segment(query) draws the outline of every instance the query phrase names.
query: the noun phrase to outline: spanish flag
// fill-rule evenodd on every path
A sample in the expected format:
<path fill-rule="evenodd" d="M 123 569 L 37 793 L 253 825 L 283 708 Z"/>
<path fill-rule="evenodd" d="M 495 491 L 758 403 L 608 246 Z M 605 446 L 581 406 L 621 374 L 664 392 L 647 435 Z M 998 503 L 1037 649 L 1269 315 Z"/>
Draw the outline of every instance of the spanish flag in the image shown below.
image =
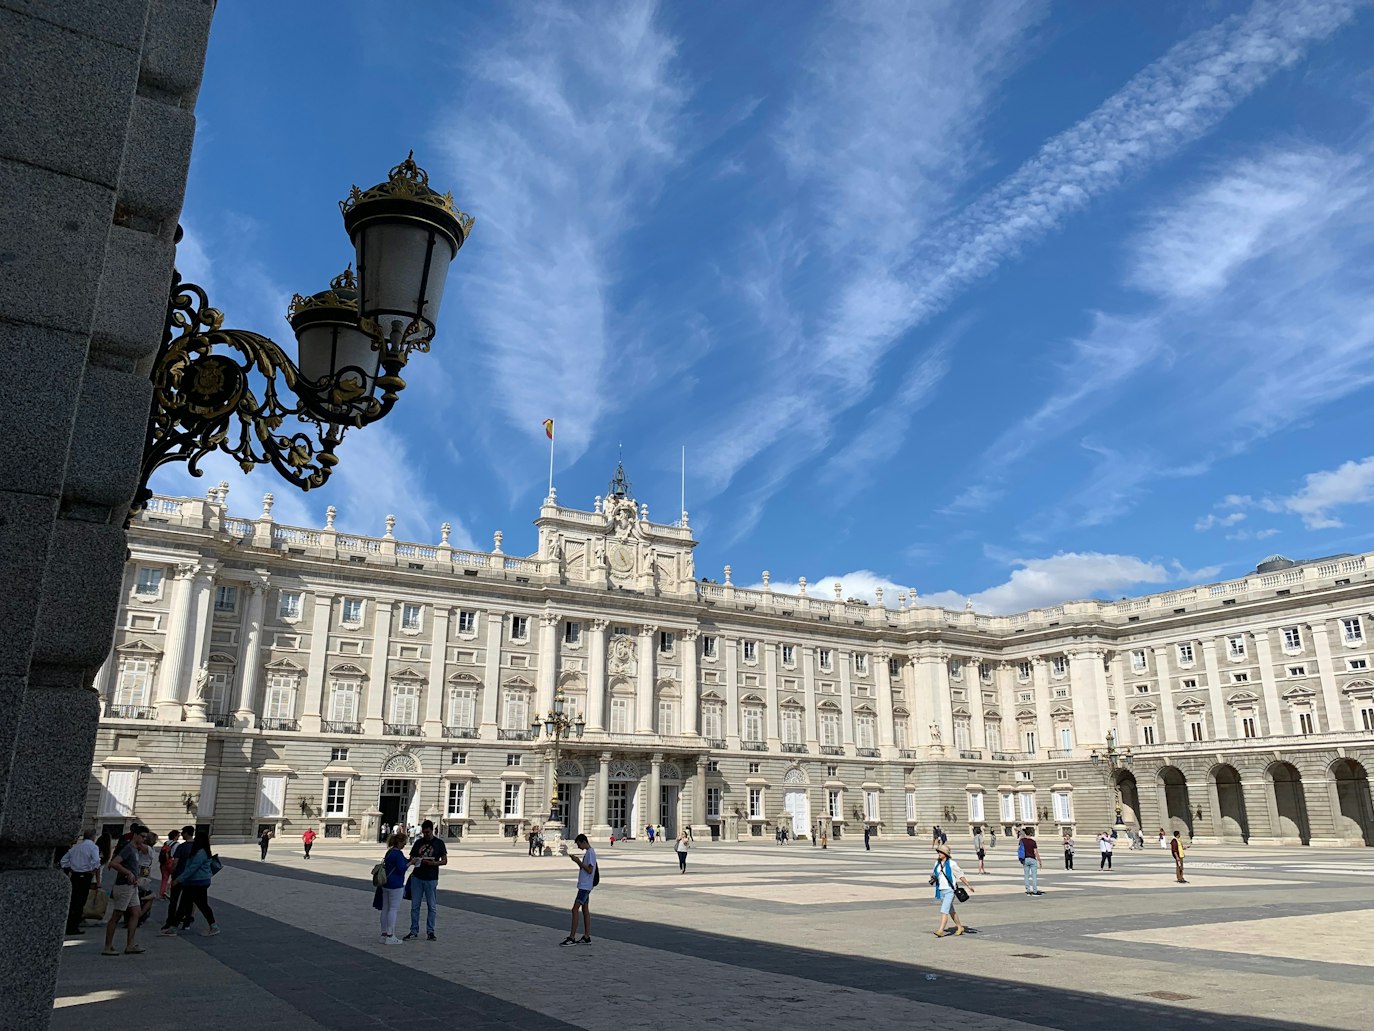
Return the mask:
<path fill-rule="evenodd" d="M 553 440 L 554 438 L 554 419 L 545 419 L 543 425 L 548 439 Z"/>

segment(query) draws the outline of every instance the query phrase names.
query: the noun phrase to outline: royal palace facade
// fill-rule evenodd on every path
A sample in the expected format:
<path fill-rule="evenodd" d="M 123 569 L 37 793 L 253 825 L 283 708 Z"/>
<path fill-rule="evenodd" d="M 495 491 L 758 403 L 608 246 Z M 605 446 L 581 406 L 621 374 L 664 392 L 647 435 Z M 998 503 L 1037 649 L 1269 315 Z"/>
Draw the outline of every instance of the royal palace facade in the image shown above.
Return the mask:
<path fill-rule="evenodd" d="M 1202 842 L 1333 845 L 1374 844 L 1374 812 L 1366 770 L 1374 759 L 1374 554 L 1299 563 L 1273 558 L 1243 579 L 1111 602 L 1085 600 L 1003 617 L 927 606 L 914 592 L 864 605 L 821 585 L 798 594 L 745 588 L 696 577 L 688 522 L 652 523 L 620 474 L 588 512 L 546 500 L 538 513 L 538 549 L 530 558 L 506 555 L 499 532 L 489 553 L 430 544 L 372 537 L 322 530 L 278 525 L 268 495 L 256 520 L 230 516 L 224 483 L 202 498 L 155 498 L 134 522 L 115 647 L 94 684 L 105 705 L 88 796 L 88 823 L 119 826 L 135 816 L 157 828 L 206 823 L 221 840 L 250 839 L 266 825 L 288 836 L 313 826 L 326 838 L 374 841 L 383 825 L 432 818 L 450 838 L 498 841 L 546 824 L 604 839 L 614 829 L 689 825 L 697 837 L 770 838 L 775 830 L 926 837 L 932 828 L 1095 832 L 1109 826 L 1180 829 Z M 533 727 L 557 704 L 578 723 L 555 741 Z"/>

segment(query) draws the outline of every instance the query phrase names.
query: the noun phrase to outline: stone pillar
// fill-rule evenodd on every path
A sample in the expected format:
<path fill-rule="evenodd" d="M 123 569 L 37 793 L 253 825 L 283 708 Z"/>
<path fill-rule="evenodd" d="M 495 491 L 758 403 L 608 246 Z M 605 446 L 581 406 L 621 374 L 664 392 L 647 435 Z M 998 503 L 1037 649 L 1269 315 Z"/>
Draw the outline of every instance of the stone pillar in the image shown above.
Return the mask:
<path fill-rule="evenodd" d="M 1169 645 L 1153 648 L 1156 670 L 1156 674 L 1160 704 L 1160 718 L 1158 728 L 1157 744 L 1186 740 L 1180 730 L 1175 713 L 1173 685 L 1169 662 Z"/>
<path fill-rule="evenodd" d="M 817 753 L 819 748 L 816 701 L 815 652 L 814 646 L 807 644 L 800 646 L 805 711 L 804 738 L 806 744 L 813 754 Z"/>
<path fill-rule="evenodd" d="M 908 666 L 908 676 L 910 707 L 914 723 L 912 739 L 912 746 L 930 748 L 934 739 L 930 728 L 939 726 L 939 711 L 936 697 L 942 677 L 939 673 L 940 657 L 934 653 L 924 653 L 917 656 Z"/>
<path fill-rule="evenodd" d="M 111 654 L 100 666 L 92 686 L 97 697 L 104 704 L 110 702 L 111 688 L 114 681 L 115 671 L 118 664 L 118 658 L 117 654 Z"/>
<path fill-rule="evenodd" d="M 327 667 L 329 632 L 331 622 L 333 595 L 327 592 L 314 592 L 312 600 L 312 615 L 310 645 L 306 676 L 305 692 L 300 725 L 304 733 L 319 733 L 322 728 L 322 716 L 328 701 L 324 696 L 326 682 L 328 677 Z"/>
<path fill-rule="evenodd" d="M 543 719 L 553 708 L 558 670 L 557 640 L 560 617 L 557 613 L 546 612 L 541 614 L 541 624 L 538 654 L 537 687 L 536 709 L 534 718 Z"/>
<path fill-rule="evenodd" d="M 661 807 L 661 768 L 664 757 L 663 753 L 655 753 L 651 754 L 648 788 L 647 816 L 644 818 L 646 823 L 657 826 L 661 821 L 660 811 Z"/>
<path fill-rule="evenodd" d="M 1067 653 L 1074 718 L 1074 746 L 1104 747 L 1110 726 L 1109 705 L 1101 652 L 1094 649 L 1072 650 Z"/>
<path fill-rule="evenodd" d="M 480 735 L 482 739 L 495 740 L 497 736 L 498 706 L 501 689 L 500 679 L 503 623 L 505 612 L 490 610 L 485 613 L 487 640 L 484 659 L 484 675 Z"/>
<path fill-rule="evenodd" d="M 696 761 L 693 796 L 693 812 L 690 826 L 693 837 L 710 841 L 710 826 L 707 821 L 706 812 L 707 790 L 707 759 L 703 756 L 699 756 Z"/>
<path fill-rule="evenodd" d="M 1295 725 L 1286 731 L 1284 725 L 1284 717 L 1274 676 L 1273 663 L 1268 630 L 1250 634 L 1254 642 L 1255 653 L 1259 671 L 1266 715 L 1267 733 L 1271 735 L 1280 735 L 1290 731 L 1296 733 L 1298 729 Z"/>
<path fill-rule="evenodd" d="M 989 748 L 989 759 L 994 751 L 1005 752 L 1016 751 L 1019 747 L 1016 740 L 1017 731 L 1016 714 L 1016 673 L 1012 663 L 1004 661 L 996 665 L 994 675 L 997 691 L 999 711 L 1001 715 L 1000 726 L 1001 741 L 998 749 Z"/>
<path fill-rule="evenodd" d="M 893 707 L 891 693 L 891 678 L 888 666 L 890 654 L 882 650 L 873 654 L 870 660 L 873 664 L 872 673 L 874 679 L 876 700 L 878 731 L 877 744 L 884 758 L 891 759 L 894 746 L 893 721 Z"/>
<path fill-rule="evenodd" d="M 213 621 L 213 608 L 215 588 L 215 576 L 219 568 L 218 563 L 204 563 L 193 585 L 193 630 L 188 640 L 191 649 L 182 682 L 183 686 L 182 695 L 183 701 L 190 701 L 189 686 L 202 665 L 207 661 Z M 201 704 L 197 718 L 203 720 L 205 707 Z"/>
<path fill-rule="evenodd" d="M 980 672 L 980 659 L 971 656 L 964 659 L 964 673 L 970 718 L 970 747 L 982 751 L 986 749 L 983 687 Z"/>
<path fill-rule="evenodd" d="M 1230 714 L 1225 701 L 1216 654 L 1216 638 L 1208 637 L 1201 641 L 1204 669 L 1207 682 L 1208 706 L 1211 711 L 1213 736 L 1218 740 L 1226 740 L 1232 737 Z"/>
<path fill-rule="evenodd" d="M 243 627 L 243 646 L 240 657 L 238 693 L 233 714 L 236 725 L 249 728 L 255 725 L 257 717 L 257 685 L 261 676 L 260 654 L 264 619 L 266 594 L 271 581 L 265 570 L 257 570 L 257 576 L 250 586 Z"/>
<path fill-rule="evenodd" d="M 393 603 L 387 598 L 378 598 L 375 603 L 373 643 L 365 710 L 364 733 L 374 737 L 382 737 L 387 686 L 389 642 Z"/>
<path fill-rule="evenodd" d="M 762 645 L 764 652 L 765 714 L 765 738 L 770 749 L 776 751 L 778 747 L 779 733 L 778 690 L 778 645 L 773 642 L 766 642 Z"/>
<path fill-rule="evenodd" d="M 839 667 L 841 718 L 841 741 L 848 754 L 855 745 L 854 707 L 852 695 L 851 670 L 853 660 L 851 651 L 836 649 L 836 660 Z"/>
<path fill-rule="evenodd" d="M 160 666 L 155 703 L 160 720 L 180 722 L 182 718 L 182 706 L 180 702 L 180 686 L 184 673 L 187 640 L 193 632 L 192 622 L 194 614 L 192 584 L 200 566 L 194 563 L 178 564 L 169 601 L 170 625 Z"/>
<path fill-rule="evenodd" d="M 1328 634 L 1328 626 L 1322 622 L 1315 622 L 1307 625 L 1312 638 L 1325 714 L 1325 725 L 1322 729 L 1328 731 L 1346 731 L 1352 729 L 1345 712 L 1337 685 Z"/>
<path fill-rule="evenodd" d="M 635 720 L 635 732 L 641 734 L 654 733 L 653 710 L 655 689 L 656 626 L 647 624 L 641 626 L 638 638 L 637 658 L 638 678 L 636 689 Z"/>
<path fill-rule="evenodd" d="M 740 745 L 740 716 L 738 672 L 740 643 L 738 639 L 721 637 L 719 646 L 723 650 L 725 658 L 724 709 L 724 722 L 722 732 L 727 742 L 727 748 L 739 749 Z"/>
<path fill-rule="evenodd" d="M 451 611 L 447 605 L 435 605 L 431 633 L 430 664 L 426 692 L 423 732 L 427 738 L 442 737 L 444 716 L 443 707 L 446 679 L 447 644 Z"/>
<path fill-rule="evenodd" d="M 611 832 L 608 821 L 609 766 L 612 756 L 610 752 L 601 752 L 598 758 L 599 763 L 594 800 L 594 816 L 592 836 L 598 840 L 608 839 Z"/>
<path fill-rule="evenodd" d="M 697 651 L 700 632 L 698 628 L 693 627 L 686 630 L 682 636 L 682 732 L 686 735 L 693 736 L 697 734 L 699 725 L 698 714 L 700 703 L 700 694 Z"/>
<path fill-rule="evenodd" d="M 1135 745 L 1140 742 L 1135 719 L 1131 712 L 1132 701 L 1131 688 L 1126 682 L 1124 671 L 1124 660 L 1120 651 L 1112 652 L 1109 659 L 1111 670 L 1109 676 L 1117 694 L 1118 715 L 1117 734 L 1117 746 L 1125 744 Z"/>
<path fill-rule="evenodd" d="M 1032 656 L 1032 682 L 1034 687 L 1037 735 L 1037 757 L 1043 757 L 1044 751 L 1056 746 L 1053 737 L 1053 721 L 1051 715 L 1052 702 L 1047 665 L 1043 656 Z"/>
<path fill-rule="evenodd" d="M 608 620 L 594 618 L 589 625 L 589 653 L 587 677 L 588 695 L 587 731 L 597 733 L 605 731 L 606 693 L 606 660 Z"/>

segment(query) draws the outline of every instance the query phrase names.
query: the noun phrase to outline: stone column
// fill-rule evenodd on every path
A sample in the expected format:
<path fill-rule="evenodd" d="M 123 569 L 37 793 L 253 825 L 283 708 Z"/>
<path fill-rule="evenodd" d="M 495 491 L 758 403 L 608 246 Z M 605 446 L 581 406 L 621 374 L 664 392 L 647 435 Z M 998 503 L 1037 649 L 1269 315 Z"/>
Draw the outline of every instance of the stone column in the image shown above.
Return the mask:
<path fill-rule="evenodd" d="M 706 813 L 707 787 L 707 759 L 703 756 L 699 756 L 696 761 L 693 795 L 693 812 L 690 826 L 692 835 L 705 840 L 710 840 L 710 826 L 707 821 Z"/>
<path fill-rule="evenodd" d="M 257 719 L 257 686 L 261 676 L 261 649 L 266 597 L 270 584 L 269 576 L 265 570 L 258 570 L 256 579 L 250 584 L 250 592 L 242 629 L 244 641 L 240 659 L 240 672 L 237 696 L 233 714 L 236 725 L 247 728 L 254 727 Z"/>
<path fill-rule="evenodd" d="M 191 633 L 194 610 L 192 594 L 192 583 L 199 569 L 197 563 L 184 563 L 177 566 L 169 602 L 170 624 L 159 672 L 155 705 L 160 720 L 178 722 L 182 719 L 182 706 L 179 699 L 184 672 L 187 640 Z"/>
<path fill-rule="evenodd" d="M 538 657 L 536 714 L 534 718 L 542 719 L 552 710 L 556 691 L 557 671 L 557 633 L 561 617 L 557 613 L 546 612 L 541 614 L 541 626 Z"/>
<path fill-rule="evenodd" d="M 1256 660 L 1258 664 L 1266 715 L 1267 733 L 1271 735 L 1285 734 L 1284 717 L 1274 676 L 1268 630 L 1250 634 L 1254 642 Z M 1295 725 L 1288 729 L 1295 734 L 1298 729 Z"/>
<path fill-rule="evenodd" d="M 765 716 L 765 739 L 772 750 L 778 750 L 779 726 L 778 699 L 778 645 L 773 642 L 765 642 L 762 646 L 764 650 Z"/>
<path fill-rule="evenodd" d="M 648 812 L 644 822 L 657 826 L 660 822 L 661 798 L 661 767 L 664 757 L 663 753 L 652 753 L 650 763 L 650 770 L 648 786 Z"/>
<path fill-rule="evenodd" d="M 604 619 L 593 619 L 589 625 L 589 652 L 587 677 L 588 695 L 587 731 L 597 733 L 605 731 L 606 693 L 606 661 L 608 621 Z"/>
<path fill-rule="evenodd" d="M 322 728 L 322 718 L 326 701 L 324 697 L 325 686 L 328 675 L 327 666 L 329 635 L 332 611 L 333 593 L 317 591 L 313 593 L 310 647 L 306 677 L 304 701 L 301 717 L 301 731 L 309 733 L 319 733 Z"/>
<path fill-rule="evenodd" d="M 1352 729 L 1345 712 L 1337 685 L 1328 634 L 1327 624 L 1320 622 L 1307 624 L 1312 638 L 1325 714 L 1325 731 L 1346 731 Z"/>
<path fill-rule="evenodd" d="M 611 832 L 608 821 L 609 764 L 613 755 L 609 752 L 601 752 L 598 757 L 599 763 L 594 802 L 594 823 L 591 834 L 598 840 L 608 838 Z"/>
<path fill-rule="evenodd" d="M 693 627 L 686 630 L 682 636 L 682 732 L 686 735 L 695 736 L 698 732 L 698 712 L 700 704 L 700 694 L 697 651 L 700 632 L 698 628 Z"/>
<path fill-rule="evenodd" d="M 1204 668 L 1207 681 L 1208 704 L 1211 711 L 1213 736 L 1220 741 L 1232 738 L 1232 730 L 1229 711 L 1226 705 L 1216 655 L 1216 638 L 1208 637 L 1201 641 Z"/>
<path fill-rule="evenodd" d="M 739 749 L 740 745 L 739 660 L 740 639 L 733 639 L 722 636 L 719 643 L 725 658 L 725 681 L 723 686 L 724 704 L 724 717 L 722 732 L 727 742 L 727 748 Z"/>
<path fill-rule="evenodd" d="M 804 741 L 813 754 L 817 753 L 819 748 L 816 701 L 815 649 L 811 644 L 800 645 L 805 710 Z"/>
<path fill-rule="evenodd" d="M 118 663 L 118 655 L 111 653 L 99 668 L 92 686 L 96 696 L 100 699 L 102 706 L 111 702 L 111 686 L 114 680 L 115 673 Z"/>
<path fill-rule="evenodd" d="M 430 665 L 426 693 L 423 732 L 429 738 L 442 737 L 444 716 L 443 707 L 446 680 L 447 648 L 451 610 L 447 605 L 435 605 L 431 632 Z"/>
<path fill-rule="evenodd" d="M 484 681 L 482 697 L 481 725 L 479 732 L 482 739 L 495 740 L 497 736 L 498 706 L 501 690 L 500 680 L 503 624 L 505 612 L 492 610 L 485 613 L 487 640 L 484 659 Z"/>
<path fill-rule="evenodd" d="M 393 604 L 390 599 L 378 598 L 375 603 L 373 645 L 366 702 L 366 715 L 364 721 L 364 733 L 375 738 L 383 735 L 384 707 L 386 701 L 389 643 Z"/>
<path fill-rule="evenodd" d="M 884 758 L 893 758 L 892 751 L 895 746 L 893 728 L 893 706 L 891 694 L 891 678 L 888 664 L 891 656 L 886 651 L 874 652 L 870 660 L 873 664 L 872 672 L 875 685 L 878 731 L 877 744 Z"/>
<path fill-rule="evenodd" d="M 657 626 L 646 624 L 641 626 L 638 638 L 637 659 L 638 679 L 636 689 L 635 720 L 635 732 L 641 734 L 653 734 L 654 726 L 653 715 L 655 676 L 656 640 Z"/>
<path fill-rule="evenodd" d="M 1160 716 L 1157 741 L 1160 744 L 1185 740 L 1185 736 L 1180 732 L 1175 713 L 1173 693 L 1173 682 L 1170 671 L 1168 645 L 1153 648 L 1160 705 Z"/>
<path fill-rule="evenodd" d="M 182 681 L 183 687 L 181 694 L 184 701 L 190 701 L 189 686 L 202 665 L 207 661 L 213 621 L 213 608 L 215 588 L 215 577 L 219 567 L 217 563 L 203 563 L 193 586 L 193 630 L 188 639 L 191 650 Z M 200 704 L 195 718 L 201 721 L 204 717 L 204 705 Z"/>
<path fill-rule="evenodd" d="M 908 690 L 913 723 L 912 746 L 930 748 L 933 740 L 931 728 L 939 726 L 938 705 L 936 699 L 940 678 L 938 673 L 939 655 L 932 653 L 924 653 L 916 656 L 908 666 Z"/>
<path fill-rule="evenodd" d="M 1045 750 L 1056 747 L 1053 737 L 1053 721 L 1051 716 L 1052 700 L 1047 665 L 1043 656 L 1037 655 L 1032 657 L 1032 682 L 1034 687 L 1037 737 L 1037 756 L 1042 758 Z"/>
<path fill-rule="evenodd" d="M 851 651 L 836 649 L 836 659 L 839 669 L 841 716 L 841 741 L 848 755 L 855 744 L 854 707 L 852 695 L 851 670 L 853 660 Z"/>
<path fill-rule="evenodd" d="M 1101 652 L 1094 649 L 1072 650 L 1067 653 L 1074 718 L 1074 746 L 1104 747 L 1111 724 L 1110 711 Z"/>
<path fill-rule="evenodd" d="M 980 672 L 980 659 L 970 656 L 964 659 L 964 672 L 970 716 L 970 747 L 983 752 L 986 748 L 984 704 L 983 697 L 983 687 Z"/>
<path fill-rule="evenodd" d="M 1139 737 L 1134 716 L 1131 712 L 1132 700 L 1131 689 L 1124 676 L 1124 660 L 1119 650 L 1110 655 L 1111 672 L 1110 677 L 1118 696 L 1117 702 L 1118 710 L 1117 745 L 1128 744 L 1135 745 L 1139 743 Z"/>

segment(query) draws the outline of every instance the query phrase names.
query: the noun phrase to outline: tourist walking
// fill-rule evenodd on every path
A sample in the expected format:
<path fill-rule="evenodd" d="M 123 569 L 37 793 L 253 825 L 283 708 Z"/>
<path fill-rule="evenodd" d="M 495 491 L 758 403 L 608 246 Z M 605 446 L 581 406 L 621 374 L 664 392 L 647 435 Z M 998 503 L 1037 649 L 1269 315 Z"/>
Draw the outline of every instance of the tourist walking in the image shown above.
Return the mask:
<path fill-rule="evenodd" d="M 571 925 L 568 937 L 561 942 L 560 946 L 570 946 L 591 943 L 589 901 L 591 892 L 599 879 L 596 854 L 585 834 L 578 834 L 575 839 L 575 845 L 584 850 L 580 857 L 569 852 L 570 857 L 578 866 L 577 891 L 571 911 Z M 583 932 L 581 939 L 577 937 L 580 910 Z"/>
<path fill-rule="evenodd" d="M 1160 849 L 1165 849 L 1167 847 L 1167 838 L 1165 828 L 1160 828 L 1158 834 L 1158 845 Z"/>
<path fill-rule="evenodd" d="M 864 831 L 864 846 L 866 851 L 871 851 L 870 839 L 871 833 L 871 829 L 869 825 L 865 824 Z"/>
<path fill-rule="evenodd" d="M 84 933 L 81 927 L 82 916 L 94 877 L 101 867 L 101 856 L 95 841 L 95 830 L 86 830 L 79 841 L 66 852 L 60 862 L 62 869 L 66 871 L 71 881 L 71 895 L 66 923 L 66 935 L 78 935 Z"/>
<path fill-rule="evenodd" d="M 270 842 L 274 836 L 273 832 L 270 828 L 264 827 L 260 834 L 258 841 L 260 848 L 260 857 L 262 861 L 266 861 Z"/>
<path fill-rule="evenodd" d="M 422 833 L 411 848 L 409 863 L 414 870 L 410 877 L 411 903 L 410 930 L 404 940 L 419 938 L 419 918 L 422 901 L 427 908 L 426 919 L 427 940 L 436 941 L 437 885 L 440 867 L 447 865 L 447 851 L 444 841 L 433 834 L 434 826 L 432 820 L 424 820 L 421 826 Z"/>
<path fill-rule="evenodd" d="M 1174 831 L 1170 846 L 1170 851 L 1175 863 L 1177 883 L 1187 883 L 1183 876 L 1184 870 L 1184 858 L 1186 849 L 1179 831 Z"/>
<path fill-rule="evenodd" d="M 821 846 L 822 849 L 828 849 L 828 838 L 829 836 L 827 827 L 823 824 L 821 828 L 820 836 Z"/>
<path fill-rule="evenodd" d="M 1064 869 L 1069 870 L 1074 870 L 1074 858 L 1075 846 L 1074 841 L 1070 832 L 1065 831 L 1063 835 L 1064 863 Z"/>
<path fill-rule="evenodd" d="M 938 928 L 933 932 L 936 937 L 944 938 L 949 920 L 953 919 L 955 926 L 954 935 L 962 935 L 966 930 L 955 909 L 960 882 L 969 895 L 974 891 L 962 869 L 951 859 L 949 846 L 945 843 L 937 843 L 935 847 L 936 859 L 929 882 L 935 887 L 935 898 L 940 908 L 940 918 Z"/>
<path fill-rule="evenodd" d="M 685 873 L 686 869 L 687 856 L 690 840 L 686 831 L 683 831 L 678 837 L 675 846 L 680 869 L 680 873 Z"/>
<path fill-rule="evenodd" d="M 169 832 L 166 840 L 159 850 L 160 887 L 159 898 L 165 900 L 168 896 L 168 891 L 175 864 L 175 853 L 180 844 L 180 831 L 174 829 Z"/>
<path fill-rule="evenodd" d="M 1112 870 L 1112 859 L 1114 848 L 1114 841 L 1109 833 L 1104 832 L 1098 836 L 1098 841 L 1100 852 L 1100 859 L 1099 870 L 1105 869 Z"/>
<path fill-rule="evenodd" d="M 810 845 L 815 848 L 818 842 L 819 833 L 818 824 L 813 824 L 812 831 L 810 837 Z"/>
<path fill-rule="evenodd" d="M 986 874 L 985 863 L 985 859 L 986 853 L 982 843 L 982 834 L 976 836 L 977 843 L 976 852 L 976 856 L 978 860 L 978 872 L 981 874 Z"/>
<path fill-rule="evenodd" d="M 206 936 L 216 935 L 220 932 L 208 900 L 208 893 L 218 860 L 212 853 L 208 828 L 201 828 L 195 831 L 190 853 L 177 879 L 182 888 L 180 906 L 179 922 L 183 929 L 189 928 L 193 921 L 192 907 L 200 911 L 207 923 Z M 165 935 L 177 933 L 164 929 L 161 933 Z"/>
<path fill-rule="evenodd" d="M 192 851 L 195 827 L 187 824 L 181 831 L 181 840 L 172 853 L 173 862 L 168 905 L 164 924 L 161 930 L 165 933 L 174 933 L 179 918 L 182 889 L 178 879 Z"/>
<path fill-rule="evenodd" d="M 1038 872 L 1040 859 L 1036 840 L 1027 829 L 1023 829 L 1018 847 L 1018 858 L 1023 864 L 1023 884 L 1027 895 L 1038 896 L 1044 894 L 1038 888 Z"/>
<path fill-rule="evenodd" d="M 312 847 L 317 836 L 314 828 L 307 828 L 302 836 L 304 852 L 304 858 L 308 860 L 310 857 Z"/>
<path fill-rule="evenodd" d="M 653 845 L 655 841 L 655 829 L 653 825 L 646 825 L 646 836 L 649 844 Z"/>
<path fill-rule="evenodd" d="M 410 864 L 403 850 L 408 840 L 403 833 L 393 833 L 388 840 L 383 862 L 386 879 L 379 889 L 381 897 L 381 911 L 380 926 L 382 943 L 388 945 L 401 945 L 403 940 L 395 935 L 395 926 L 405 888 L 405 876 Z"/>
<path fill-rule="evenodd" d="M 115 874 L 115 883 L 111 892 L 111 914 L 106 925 L 103 956 L 116 956 L 120 954 L 113 944 L 119 920 L 123 919 L 126 931 L 125 954 L 138 954 L 147 951 L 136 943 L 140 911 L 138 887 L 140 857 L 136 846 L 131 839 L 122 842 L 112 855 L 108 864 Z M 141 832 L 141 825 L 134 824 L 135 831 Z"/>

